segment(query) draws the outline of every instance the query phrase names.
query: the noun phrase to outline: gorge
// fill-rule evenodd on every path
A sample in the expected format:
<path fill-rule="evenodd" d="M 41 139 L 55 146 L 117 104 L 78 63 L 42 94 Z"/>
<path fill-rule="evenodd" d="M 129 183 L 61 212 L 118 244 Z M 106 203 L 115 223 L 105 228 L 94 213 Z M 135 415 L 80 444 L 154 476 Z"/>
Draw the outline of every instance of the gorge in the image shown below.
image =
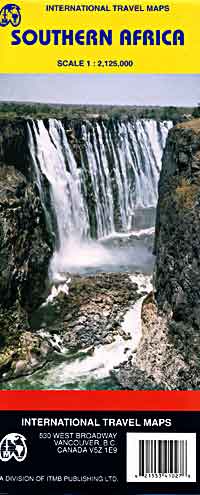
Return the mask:
<path fill-rule="evenodd" d="M 171 175 L 177 174 L 175 162 L 179 160 L 183 167 L 184 193 L 180 192 L 181 201 L 186 201 L 184 194 L 191 196 L 190 187 L 191 177 L 185 176 L 189 159 L 187 153 L 198 152 L 199 140 L 190 128 L 190 138 L 185 138 L 190 123 L 180 124 L 172 130 L 173 124 L 170 120 L 137 118 L 133 115 L 125 118 L 102 117 L 93 114 L 91 118 L 36 118 L 24 117 L 0 119 L 0 261 L 1 330 L 0 374 L 3 388 L 170 388 L 177 387 L 178 378 L 163 380 L 163 370 L 158 369 L 159 357 L 158 337 L 162 324 L 162 332 L 166 334 L 170 318 L 174 319 L 176 304 L 183 312 L 184 300 L 180 289 L 170 285 L 172 269 L 168 262 L 170 249 L 167 229 L 176 228 L 173 216 L 176 204 L 170 210 L 172 217 L 169 225 L 162 201 L 163 192 L 167 187 L 167 206 L 173 203 L 170 193 Z M 167 144 L 160 181 L 155 240 L 156 266 L 154 277 L 154 295 L 146 296 L 152 289 L 151 276 L 155 259 L 152 254 L 158 183 L 166 140 Z M 179 132 L 183 137 L 184 151 L 174 148 Z M 196 157 L 191 170 L 198 176 L 198 161 Z M 196 181 L 191 190 L 196 196 L 198 187 Z M 175 280 L 179 276 L 181 265 L 176 269 Z M 180 322 L 173 323 L 176 328 L 180 332 Z M 182 302 L 172 303 L 171 296 Z M 156 362 L 155 370 L 151 363 L 154 358 Z M 188 298 L 186 302 L 187 312 L 190 303 Z M 149 317 L 154 312 L 155 322 Z M 151 360 L 148 354 L 153 350 Z M 158 335 L 153 337 L 156 328 Z"/>

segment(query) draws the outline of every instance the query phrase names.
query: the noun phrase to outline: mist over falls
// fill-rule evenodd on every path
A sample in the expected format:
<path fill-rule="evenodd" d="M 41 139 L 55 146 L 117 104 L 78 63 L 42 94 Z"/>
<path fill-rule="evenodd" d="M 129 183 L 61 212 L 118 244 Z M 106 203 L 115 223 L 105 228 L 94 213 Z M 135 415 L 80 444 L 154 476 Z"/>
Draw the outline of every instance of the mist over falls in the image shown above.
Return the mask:
<path fill-rule="evenodd" d="M 124 239 L 124 246 L 129 233 L 133 232 L 138 236 L 154 225 L 155 208 L 157 203 L 157 189 L 163 151 L 169 129 L 173 126 L 171 121 L 158 122 L 151 120 L 102 121 L 104 120 L 84 121 L 77 128 L 70 128 L 66 130 L 62 121 L 54 119 L 32 121 L 28 123 L 29 148 L 35 176 L 47 223 L 57 239 L 50 269 L 53 280 L 67 271 L 83 272 L 85 266 L 94 271 L 106 270 L 115 271 L 117 266 L 132 266 L 142 272 L 142 266 L 151 262 L 151 256 L 146 247 L 139 244 L 134 252 L 132 247 L 128 245 L 123 249 L 118 239 Z M 111 250 L 110 239 L 115 240 Z"/>

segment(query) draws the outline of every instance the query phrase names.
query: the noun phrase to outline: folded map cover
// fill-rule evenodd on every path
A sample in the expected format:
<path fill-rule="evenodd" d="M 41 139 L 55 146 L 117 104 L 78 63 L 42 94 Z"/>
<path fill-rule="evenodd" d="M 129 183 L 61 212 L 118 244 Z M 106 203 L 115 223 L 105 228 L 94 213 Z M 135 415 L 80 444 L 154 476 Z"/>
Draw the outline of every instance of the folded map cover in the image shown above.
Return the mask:
<path fill-rule="evenodd" d="M 135 2 L 124 0 L 78 0 L 54 3 L 44 0 L 19 0 L 14 4 L 0 0 L 0 353 L 0 495 L 101 495 L 178 495 L 200 494 L 200 77 L 200 0 L 144 0 Z"/>

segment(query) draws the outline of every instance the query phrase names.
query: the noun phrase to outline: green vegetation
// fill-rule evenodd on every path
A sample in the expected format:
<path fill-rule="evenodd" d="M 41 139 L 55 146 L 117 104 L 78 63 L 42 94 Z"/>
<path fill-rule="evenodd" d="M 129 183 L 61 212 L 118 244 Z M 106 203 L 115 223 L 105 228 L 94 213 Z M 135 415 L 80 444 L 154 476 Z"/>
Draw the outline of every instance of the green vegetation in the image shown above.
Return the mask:
<path fill-rule="evenodd" d="M 192 116 L 195 118 L 200 118 L 200 101 L 197 106 L 197 107 L 194 108 Z"/>
<path fill-rule="evenodd" d="M 93 118 L 102 117 L 100 118 L 126 119 L 130 117 L 141 118 L 153 118 L 157 120 L 172 120 L 176 123 L 192 117 L 200 117 L 200 106 L 195 108 L 189 107 L 176 107 L 172 106 L 166 107 L 158 107 L 150 106 L 146 107 L 138 106 L 122 106 L 88 105 L 67 105 L 63 104 L 59 105 L 55 104 L 32 103 L 4 102 L 0 102 L 0 118 L 18 118 L 22 117 L 29 118 L 47 118 L 51 117 L 60 118 L 66 118 L 70 120 L 75 120 L 87 118 Z"/>

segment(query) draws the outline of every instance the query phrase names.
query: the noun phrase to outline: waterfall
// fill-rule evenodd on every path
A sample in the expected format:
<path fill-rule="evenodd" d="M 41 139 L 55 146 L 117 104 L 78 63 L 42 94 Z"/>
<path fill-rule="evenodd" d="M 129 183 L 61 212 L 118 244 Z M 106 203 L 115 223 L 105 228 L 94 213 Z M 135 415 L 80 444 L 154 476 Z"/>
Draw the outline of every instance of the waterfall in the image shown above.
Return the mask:
<path fill-rule="evenodd" d="M 97 226 L 97 239 L 112 233 L 120 228 L 124 232 L 131 229 L 135 213 L 138 208 L 155 208 L 157 203 L 157 188 L 161 165 L 162 154 L 165 145 L 168 132 L 172 126 L 172 122 L 168 121 L 164 122 L 157 122 L 153 120 L 139 120 L 135 122 L 129 121 L 113 123 L 109 129 L 104 123 L 93 125 L 82 124 L 82 132 L 92 185 L 95 197 Z M 83 158 L 82 165 L 84 167 L 85 163 Z M 116 219 L 115 211 L 119 217 Z"/>
<path fill-rule="evenodd" d="M 79 161 L 73 147 L 70 143 L 63 125 L 61 121 L 52 118 L 47 121 L 37 120 L 28 123 L 29 146 L 36 181 L 47 220 L 52 229 L 56 230 L 57 245 L 54 255 L 54 265 L 58 265 L 59 259 L 59 272 L 64 271 L 66 248 L 72 240 L 77 245 L 86 240 L 103 238 L 116 232 L 127 232 L 134 227 L 138 211 L 144 215 L 145 210 L 157 207 L 157 188 L 161 164 L 162 155 L 168 132 L 172 125 L 171 121 L 157 122 L 153 120 L 123 120 L 85 121 L 80 124 L 77 135 L 76 126 L 73 130 L 76 144 L 79 148 Z M 49 189 L 50 205 L 45 192 L 45 187 Z"/>
<path fill-rule="evenodd" d="M 83 238 L 89 236 L 89 222 L 87 206 L 82 193 L 82 171 L 78 168 L 73 154 L 68 142 L 65 131 L 60 121 L 49 119 L 49 128 L 47 129 L 41 119 L 36 122 L 32 122 L 32 126 L 28 125 L 30 151 L 36 174 L 36 178 L 42 202 L 47 211 L 41 183 L 41 173 L 45 176 L 48 181 L 50 189 L 51 204 L 55 212 L 57 224 L 59 249 L 63 248 L 67 239 L 71 237 Z"/>

